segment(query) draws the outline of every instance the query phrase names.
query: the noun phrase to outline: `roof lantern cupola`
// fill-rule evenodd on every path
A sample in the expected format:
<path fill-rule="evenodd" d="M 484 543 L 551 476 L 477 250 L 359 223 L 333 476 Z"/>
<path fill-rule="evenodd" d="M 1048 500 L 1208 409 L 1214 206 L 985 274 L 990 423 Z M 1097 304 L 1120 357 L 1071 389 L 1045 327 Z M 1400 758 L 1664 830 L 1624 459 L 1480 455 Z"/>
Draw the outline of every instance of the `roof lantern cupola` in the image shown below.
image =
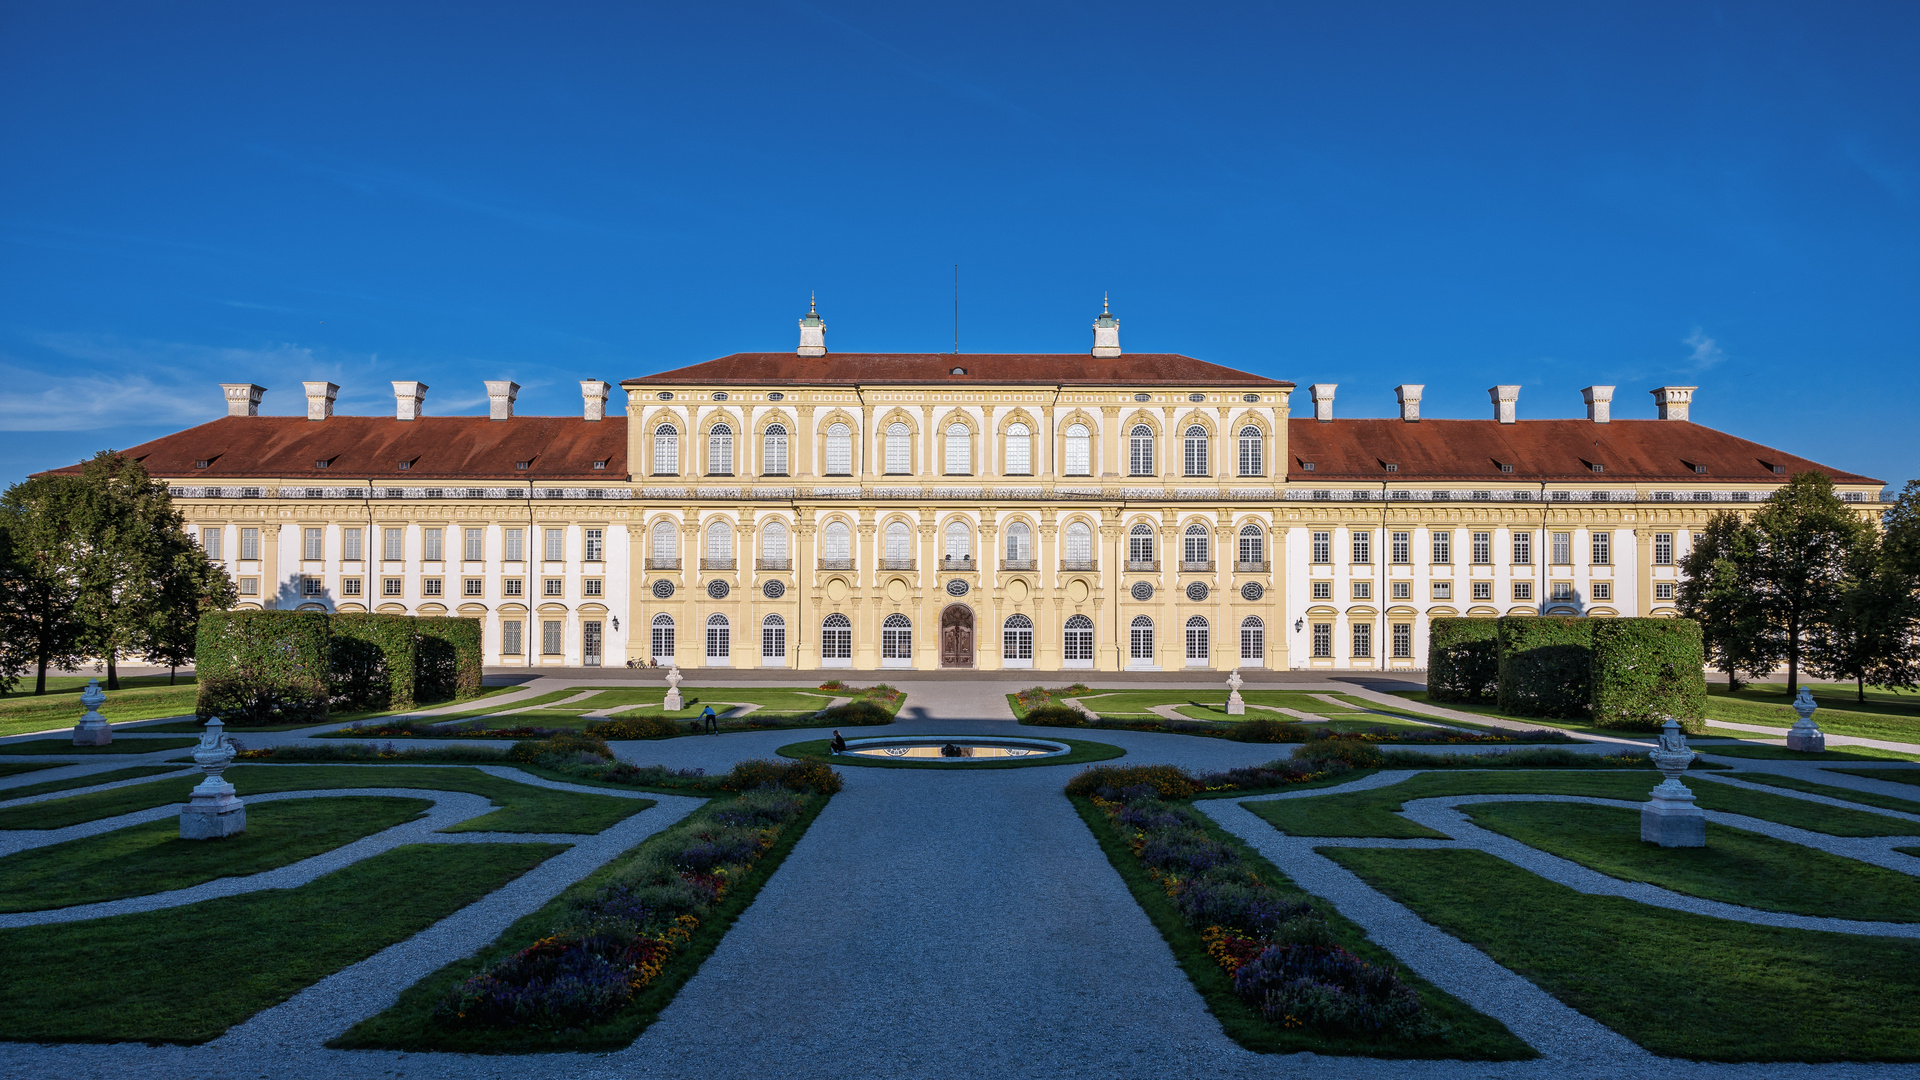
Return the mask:
<path fill-rule="evenodd" d="M 817 357 L 826 355 L 825 337 L 826 327 L 817 310 L 817 302 L 811 293 L 809 313 L 799 321 L 800 337 L 797 355 L 805 357 Z"/>
<path fill-rule="evenodd" d="M 1097 358 L 1112 358 L 1122 355 L 1119 341 L 1119 322 L 1110 312 L 1108 298 L 1103 293 L 1103 311 L 1093 324 L 1094 340 L 1092 355 Z"/>

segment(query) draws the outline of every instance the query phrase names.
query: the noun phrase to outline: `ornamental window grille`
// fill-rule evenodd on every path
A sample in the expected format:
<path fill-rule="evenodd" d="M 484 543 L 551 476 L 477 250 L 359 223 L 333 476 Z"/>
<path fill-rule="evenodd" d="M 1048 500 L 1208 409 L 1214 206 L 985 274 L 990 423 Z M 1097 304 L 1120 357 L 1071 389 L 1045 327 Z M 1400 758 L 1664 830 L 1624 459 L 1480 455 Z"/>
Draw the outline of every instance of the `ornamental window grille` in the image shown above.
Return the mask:
<path fill-rule="evenodd" d="M 906 423 L 896 421 L 888 426 L 885 433 L 885 473 L 897 475 L 911 473 L 912 453 L 912 432 Z"/>
<path fill-rule="evenodd" d="M 1205 527 L 1197 524 L 1188 526 L 1183 533 L 1182 544 L 1182 562 L 1189 565 L 1204 564 L 1209 560 L 1209 552 L 1208 534 Z"/>
<path fill-rule="evenodd" d="M 1533 597 L 1531 582 L 1514 582 L 1512 588 L 1512 600 L 1517 601 L 1531 601 Z"/>
<path fill-rule="evenodd" d="M 905 568 L 911 564 L 912 560 L 911 528 L 905 522 L 895 521 L 887 523 L 883 532 L 883 556 L 888 566 L 894 568 Z"/>
<path fill-rule="evenodd" d="M 1238 447 L 1238 474 L 1243 477 L 1252 477 L 1264 475 L 1263 437 L 1259 429 L 1250 426 L 1242 429 L 1239 434 Z"/>
<path fill-rule="evenodd" d="M 825 474 L 831 476 L 852 475 L 851 429 L 845 424 L 836 422 L 828 427 L 825 442 Z"/>
<path fill-rule="evenodd" d="M 650 656 L 657 661 L 671 661 L 675 655 L 675 623 L 671 616 L 663 613 L 654 616 L 651 622 Z"/>
<path fill-rule="evenodd" d="M 1436 531 L 1431 534 L 1432 556 L 1432 561 L 1437 564 L 1451 564 L 1451 541 L 1452 535 L 1450 531 Z"/>
<path fill-rule="evenodd" d="M 1183 441 L 1183 476 L 1209 476 L 1208 459 L 1208 438 L 1205 429 L 1196 425 L 1190 427 L 1185 431 Z"/>
<path fill-rule="evenodd" d="M 542 620 L 542 651 L 544 655 L 557 655 L 563 652 L 564 634 L 564 623 L 559 620 Z"/>
<path fill-rule="evenodd" d="M 953 423 L 945 431 L 945 463 L 944 472 L 949 475 L 968 475 L 971 471 L 970 433 L 963 424 Z"/>
<path fill-rule="evenodd" d="M 1316 581 L 1311 583 L 1311 595 L 1313 599 L 1330 599 L 1332 595 L 1332 581 Z"/>
<path fill-rule="evenodd" d="M 1006 535 L 1006 559 L 1012 563 L 1022 563 L 1031 562 L 1033 558 L 1033 551 L 1031 527 L 1025 522 L 1016 521 L 1009 526 Z"/>
<path fill-rule="evenodd" d="M 1011 660 L 1022 660 L 1031 661 L 1033 657 L 1033 628 L 1031 620 L 1023 614 L 1014 614 L 1005 621 L 1003 628 L 1003 658 Z"/>
<path fill-rule="evenodd" d="M 1312 656 L 1316 658 L 1330 658 L 1332 654 L 1332 623 L 1314 623 L 1311 627 L 1311 644 Z"/>
<path fill-rule="evenodd" d="M 730 563 L 733 558 L 733 531 L 729 522 L 719 521 L 708 526 L 705 535 L 705 561 L 711 564 L 721 564 Z"/>
<path fill-rule="evenodd" d="M 1134 618 L 1129 626 L 1129 655 L 1131 660 L 1151 663 L 1155 659 L 1154 646 L 1154 624 L 1150 617 L 1142 615 Z"/>
<path fill-rule="evenodd" d="M 1312 562 L 1318 564 L 1331 563 L 1331 531 L 1313 531 L 1310 538 L 1310 554 Z"/>
<path fill-rule="evenodd" d="M 1032 457 L 1032 437 L 1030 429 L 1023 423 L 1014 423 L 1007 428 L 1005 451 L 1002 471 L 1008 475 L 1033 475 Z"/>
<path fill-rule="evenodd" d="M 821 641 L 822 657 L 829 660 L 851 660 L 851 622 L 845 615 L 835 613 L 827 616 L 822 623 Z"/>
<path fill-rule="evenodd" d="M 1135 476 L 1154 476 L 1154 442 L 1152 430 L 1147 425 L 1137 425 L 1130 431 L 1129 442 L 1129 474 Z"/>
<path fill-rule="evenodd" d="M 1185 627 L 1186 660 L 1188 664 L 1206 664 L 1210 659 L 1210 626 L 1203 616 L 1192 616 L 1187 621 Z"/>
<path fill-rule="evenodd" d="M 883 660 L 910 660 L 912 656 L 912 632 L 910 619 L 903 614 L 896 613 L 886 617 L 882 626 L 881 643 Z"/>
<path fill-rule="evenodd" d="M 427 528 L 422 531 L 424 535 L 423 550 L 423 561 L 442 561 L 444 557 L 444 530 L 440 528 Z"/>
<path fill-rule="evenodd" d="M 1091 443 L 1089 429 L 1084 425 L 1076 423 L 1068 427 L 1065 434 L 1065 463 L 1064 474 L 1070 476 L 1091 476 L 1090 447 Z"/>
<path fill-rule="evenodd" d="M 844 521 L 832 521 L 823 530 L 823 558 L 829 562 L 844 567 L 851 564 L 851 530 Z"/>
<path fill-rule="evenodd" d="M 655 429 L 653 444 L 653 475 L 677 475 L 679 471 L 678 456 L 678 431 L 672 424 L 662 424 Z"/>
<path fill-rule="evenodd" d="M 762 620 L 762 659 L 784 659 L 786 654 L 786 630 L 783 618 L 776 614 L 769 614 Z"/>
<path fill-rule="evenodd" d="M 1265 559 L 1264 535 L 1258 526 L 1246 525 L 1240 531 L 1238 537 L 1238 560 L 1241 564 L 1250 566 L 1263 563 Z"/>
<path fill-rule="evenodd" d="M 1063 658 L 1068 661 L 1078 661 L 1091 662 L 1093 658 L 1093 622 L 1085 615 L 1076 615 L 1069 618 L 1065 624 L 1063 640 Z"/>
<path fill-rule="evenodd" d="M 1145 524 L 1136 524 L 1129 529 L 1128 542 L 1128 560 L 1130 564 L 1150 564 L 1155 560 L 1154 533 L 1152 527 Z"/>
<path fill-rule="evenodd" d="M 1393 658 L 1412 658 L 1412 624 L 1404 623 L 1396 623 L 1391 626 L 1392 638 L 1391 642 L 1392 654 Z"/>
<path fill-rule="evenodd" d="M 1656 583 L 1654 587 L 1656 601 L 1672 601 L 1675 597 L 1675 585 L 1671 583 Z"/>
<path fill-rule="evenodd" d="M 1249 616 L 1242 620 L 1240 631 L 1240 659 L 1242 664 L 1258 666 L 1264 663 L 1265 639 L 1265 630 L 1263 620 L 1254 616 Z"/>
<path fill-rule="evenodd" d="M 546 529 L 544 535 L 545 555 L 545 561 L 554 562 L 564 561 L 565 529 Z"/>
<path fill-rule="evenodd" d="M 1608 531 L 1596 531 L 1590 534 L 1591 548 L 1591 565 L 1611 565 L 1611 549 L 1612 533 Z"/>
<path fill-rule="evenodd" d="M 1372 624 L 1363 622 L 1352 625 L 1352 658 L 1372 658 Z"/>
<path fill-rule="evenodd" d="M 517 656 L 521 654 L 523 646 L 522 639 L 522 620 L 509 619 L 502 622 L 502 642 L 501 651 L 503 655 L 510 655 Z"/>
<path fill-rule="evenodd" d="M 1492 582 L 1472 582 L 1472 599 L 1476 601 L 1492 600 Z"/>
<path fill-rule="evenodd" d="M 730 659 L 731 644 L 730 626 L 725 615 L 713 614 L 706 621 L 706 657 L 709 663 Z"/>
<path fill-rule="evenodd" d="M 734 441 L 730 426 L 723 424 L 716 424 L 709 431 L 707 451 L 707 471 L 709 475 L 730 476 L 734 474 L 733 459 Z"/>
<path fill-rule="evenodd" d="M 783 425 L 773 424 L 766 429 L 763 436 L 762 474 L 772 476 L 784 476 L 789 474 L 788 455 L 788 435 Z"/>

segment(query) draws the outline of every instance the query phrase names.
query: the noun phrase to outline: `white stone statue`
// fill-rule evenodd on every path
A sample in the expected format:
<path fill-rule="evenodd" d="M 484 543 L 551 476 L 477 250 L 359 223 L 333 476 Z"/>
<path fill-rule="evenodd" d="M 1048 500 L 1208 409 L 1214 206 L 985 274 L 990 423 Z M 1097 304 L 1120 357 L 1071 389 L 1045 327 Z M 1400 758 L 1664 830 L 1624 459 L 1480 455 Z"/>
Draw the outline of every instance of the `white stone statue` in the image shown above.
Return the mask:
<path fill-rule="evenodd" d="M 667 679 L 669 686 L 663 704 L 663 711 L 670 712 L 679 710 L 683 708 L 682 698 L 679 689 L 679 684 L 683 678 L 679 671 L 676 664 L 670 667 Z"/>
<path fill-rule="evenodd" d="M 1229 715 L 1245 715 L 1245 705 L 1239 690 L 1243 684 L 1243 680 L 1236 667 L 1230 671 L 1227 682 L 1230 692 L 1227 702 L 1226 710 Z"/>
<path fill-rule="evenodd" d="M 1825 736 L 1811 718 L 1817 707 L 1807 686 L 1801 686 L 1791 706 L 1798 715 L 1798 719 L 1789 732 L 1786 740 L 1788 749 L 1801 752 L 1825 752 Z"/>
<path fill-rule="evenodd" d="M 1704 816 L 1694 803 L 1695 797 L 1679 778 L 1697 754 L 1687 746 L 1684 733 L 1675 719 L 1668 716 L 1656 748 L 1650 752 L 1650 757 L 1665 779 L 1653 789 L 1649 802 L 1642 810 L 1641 839 L 1665 847 L 1705 847 Z"/>
<path fill-rule="evenodd" d="M 112 734 L 110 726 L 100 714 L 99 709 L 106 699 L 105 694 L 99 687 L 97 678 L 91 678 L 80 698 L 86 710 L 82 718 L 75 727 L 73 733 L 73 746 L 103 746 L 112 744 Z"/>
<path fill-rule="evenodd" d="M 191 791 L 189 803 L 181 809 L 180 836 L 186 839 L 217 839 L 243 832 L 246 825 L 244 804 L 236 795 L 236 788 L 221 775 L 232 762 L 236 749 L 224 732 L 224 724 L 215 716 L 207 722 L 200 741 L 192 755 L 194 761 L 206 774 L 206 779 Z"/>

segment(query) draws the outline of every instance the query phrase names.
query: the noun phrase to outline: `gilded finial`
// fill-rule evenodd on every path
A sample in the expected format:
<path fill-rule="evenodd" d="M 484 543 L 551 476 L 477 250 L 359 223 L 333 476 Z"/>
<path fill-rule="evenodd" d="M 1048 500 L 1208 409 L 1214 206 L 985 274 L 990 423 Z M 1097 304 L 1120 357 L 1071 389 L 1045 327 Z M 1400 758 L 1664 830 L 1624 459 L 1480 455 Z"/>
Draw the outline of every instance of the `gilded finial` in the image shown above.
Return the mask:
<path fill-rule="evenodd" d="M 1110 314 L 1109 306 L 1108 295 L 1104 290 L 1103 292 L 1103 316 Z"/>
<path fill-rule="evenodd" d="M 817 316 L 817 300 L 814 292 L 810 290 L 810 304 L 809 317 Z"/>

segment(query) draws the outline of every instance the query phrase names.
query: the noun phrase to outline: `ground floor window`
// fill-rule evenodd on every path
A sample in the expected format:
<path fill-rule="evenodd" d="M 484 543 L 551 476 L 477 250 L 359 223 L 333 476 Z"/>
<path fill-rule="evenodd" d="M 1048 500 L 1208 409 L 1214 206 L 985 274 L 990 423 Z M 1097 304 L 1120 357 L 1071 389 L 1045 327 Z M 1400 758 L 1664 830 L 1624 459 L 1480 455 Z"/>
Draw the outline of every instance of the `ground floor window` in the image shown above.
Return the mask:
<path fill-rule="evenodd" d="M 542 624 L 542 652 L 546 655 L 557 655 L 563 652 L 563 623 L 558 620 L 545 620 Z"/>
<path fill-rule="evenodd" d="M 1193 616 L 1186 622 L 1186 660 L 1189 665 L 1207 663 L 1210 658 L 1210 629 L 1207 620 L 1200 616 Z"/>
<path fill-rule="evenodd" d="M 763 620 L 762 633 L 762 654 L 764 659 L 781 659 L 785 657 L 786 648 L 784 619 L 777 615 L 769 615 Z"/>
<path fill-rule="evenodd" d="M 1063 647 L 1063 656 L 1066 661 L 1085 661 L 1089 662 L 1093 660 L 1093 622 L 1085 615 L 1076 615 L 1069 618 L 1065 625 Z"/>
<path fill-rule="evenodd" d="M 911 660 L 911 623 L 907 616 L 897 613 L 886 617 L 882 627 L 882 660 Z"/>
<path fill-rule="evenodd" d="M 1026 615 L 1014 614 L 1006 620 L 1003 630 L 1003 650 L 1005 658 L 1011 660 L 1031 660 L 1033 655 L 1033 627 L 1030 619 Z"/>
<path fill-rule="evenodd" d="M 821 647 L 823 659 L 836 660 L 851 660 L 851 622 L 846 616 L 839 614 L 830 614 L 822 623 Z"/>
<path fill-rule="evenodd" d="M 1332 654 L 1332 623 L 1313 623 L 1312 628 L 1312 656 L 1318 658 L 1330 658 Z"/>
<path fill-rule="evenodd" d="M 1143 615 L 1135 618 L 1130 625 L 1130 660 L 1151 662 L 1154 658 L 1154 627 L 1151 618 Z"/>
<path fill-rule="evenodd" d="M 1352 658 L 1372 658 L 1372 646 L 1371 633 L 1373 626 L 1369 623 L 1355 623 L 1352 628 Z"/>
<path fill-rule="evenodd" d="M 1260 665 L 1264 663 L 1264 625 L 1259 618 L 1250 616 L 1243 620 L 1240 637 L 1241 657 L 1242 664 Z"/>
<path fill-rule="evenodd" d="M 658 614 L 653 618 L 651 626 L 651 657 L 658 661 L 671 661 L 675 654 L 675 625 L 673 619 L 665 614 Z"/>
<path fill-rule="evenodd" d="M 502 624 L 502 646 L 501 651 L 503 655 L 520 655 L 522 651 L 522 622 L 518 620 L 504 620 Z"/>
<path fill-rule="evenodd" d="M 725 616 L 716 614 L 708 619 L 706 626 L 706 656 L 710 663 L 717 660 L 726 660 L 730 658 L 730 627 Z"/>
<path fill-rule="evenodd" d="M 1409 658 L 1413 656 L 1412 645 L 1412 624 L 1398 623 L 1392 625 L 1392 655 L 1396 658 Z"/>

